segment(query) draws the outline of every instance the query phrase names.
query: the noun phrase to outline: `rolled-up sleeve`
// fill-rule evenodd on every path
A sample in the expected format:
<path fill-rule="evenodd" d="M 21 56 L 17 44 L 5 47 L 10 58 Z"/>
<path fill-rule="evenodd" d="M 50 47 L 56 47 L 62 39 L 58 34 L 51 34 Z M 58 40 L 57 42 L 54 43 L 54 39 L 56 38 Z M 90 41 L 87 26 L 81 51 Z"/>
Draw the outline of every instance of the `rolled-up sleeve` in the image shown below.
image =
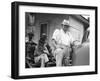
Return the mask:
<path fill-rule="evenodd" d="M 70 38 L 71 44 L 74 45 L 79 45 L 80 43 L 81 42 L 77 39 L 73 39 L 75 38 L 71 35 Z"/>
<path fill-rule="evenodd" d="M 59 35 L 59 29 L 56 29 L 53 34 L 52 39 L 56 40 L 57 42 L 57 38 Z"/>

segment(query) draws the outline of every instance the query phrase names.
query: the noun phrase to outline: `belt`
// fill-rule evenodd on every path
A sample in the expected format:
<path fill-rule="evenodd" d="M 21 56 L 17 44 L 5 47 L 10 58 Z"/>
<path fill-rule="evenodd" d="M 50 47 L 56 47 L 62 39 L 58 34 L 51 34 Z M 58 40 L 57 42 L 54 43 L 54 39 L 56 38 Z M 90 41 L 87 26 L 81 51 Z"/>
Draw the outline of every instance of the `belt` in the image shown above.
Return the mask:
<path fill-rule="evenodd" d="M 67 48 L 71 48 L 71 47 L 67 45 L 63 45 L 65 46 L 61 47 L 61 49 Z"/>

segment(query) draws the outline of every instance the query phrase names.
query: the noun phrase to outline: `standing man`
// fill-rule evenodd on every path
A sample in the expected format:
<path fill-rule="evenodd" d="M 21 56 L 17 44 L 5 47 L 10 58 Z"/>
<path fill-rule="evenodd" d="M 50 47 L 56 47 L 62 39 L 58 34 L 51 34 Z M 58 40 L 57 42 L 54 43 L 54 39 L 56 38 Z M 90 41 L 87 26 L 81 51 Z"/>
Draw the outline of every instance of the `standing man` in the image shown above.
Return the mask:
<path fill-rule="evenodd" d="M 53 34 L 52 38 L 53 52 L 54 56 L 56 60 L 56 66 L 62 66 L 62 62 L 64 57 L 68 57 L 70 55 L 71 49 L 71 45 L 73 45 L 74 40 L 70 32 L 68 31 L 70 26 L 69 24 L 69 20 L 64 19 L 62 23 L 61 24 L 61 29 L 56 29 Z"/>

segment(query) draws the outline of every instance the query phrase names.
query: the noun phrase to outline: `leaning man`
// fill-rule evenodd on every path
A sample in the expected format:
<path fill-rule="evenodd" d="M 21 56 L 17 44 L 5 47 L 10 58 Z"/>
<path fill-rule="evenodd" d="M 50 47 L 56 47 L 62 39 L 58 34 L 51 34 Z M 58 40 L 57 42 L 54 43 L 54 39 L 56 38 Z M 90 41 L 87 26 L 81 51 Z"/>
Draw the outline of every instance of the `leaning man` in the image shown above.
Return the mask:
<path fill-rule="evenodd" d="M 69 31 L 70 25 L 69 24 L 69 20 L 64 19 L 62 23 L 61 24 L 61 29 L 56 29 L 53 34 L 52 39 L 53 53 L 56 60 L 56 66 L 63 66 L 62 61 L 63 63 L 63 58 L 65 57 L 69 57 L 71 50 L 71 45 L 73 44 L 74 40 L 70 32 Z"/>

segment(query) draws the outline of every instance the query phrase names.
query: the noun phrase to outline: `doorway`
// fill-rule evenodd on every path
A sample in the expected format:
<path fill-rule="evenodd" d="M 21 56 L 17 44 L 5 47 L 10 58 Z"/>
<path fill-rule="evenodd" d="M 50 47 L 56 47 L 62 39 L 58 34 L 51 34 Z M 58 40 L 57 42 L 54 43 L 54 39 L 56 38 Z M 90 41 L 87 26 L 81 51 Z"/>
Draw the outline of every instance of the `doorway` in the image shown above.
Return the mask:
<path fill-rule="evenodd" d="M 40 38 L 42 34 L 46 34 L 48 37 L 48 24 L 47 23 L 44 23 L 40 24 Z"/>

